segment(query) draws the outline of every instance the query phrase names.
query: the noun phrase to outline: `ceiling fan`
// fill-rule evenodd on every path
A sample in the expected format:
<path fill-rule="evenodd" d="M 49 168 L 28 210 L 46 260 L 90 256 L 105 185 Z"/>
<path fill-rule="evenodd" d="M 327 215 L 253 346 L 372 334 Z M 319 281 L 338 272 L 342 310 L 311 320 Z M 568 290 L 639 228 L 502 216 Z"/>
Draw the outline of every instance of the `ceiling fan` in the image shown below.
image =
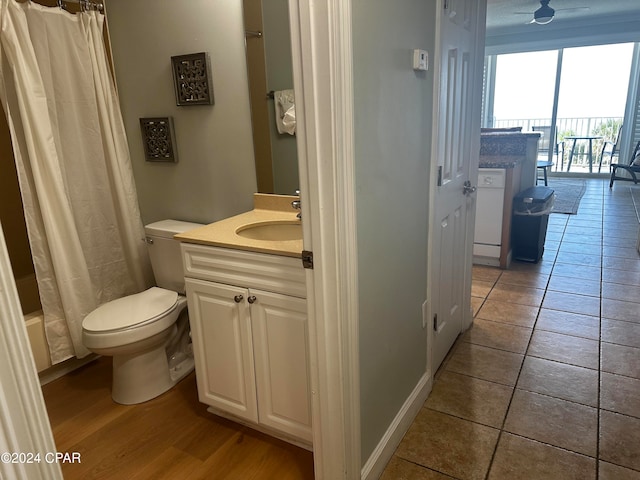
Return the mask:
<path fill-rule="evenodd" d="M 554 19 L 556 11 L 573 11 L 590 10 L 590 7 L 584 7 L 564 8 L 556 10 L 549 6 L 550 0 L 540 0 L 541 7 L 534 12 L 533 13 L 533 19 L 526 23 L 531 24 L 536 23 L 534 24 L 544 25 L 550 23 Z M 530 12 L 515 12 L 518 14 L 523 14 L 530 15 Z"/>

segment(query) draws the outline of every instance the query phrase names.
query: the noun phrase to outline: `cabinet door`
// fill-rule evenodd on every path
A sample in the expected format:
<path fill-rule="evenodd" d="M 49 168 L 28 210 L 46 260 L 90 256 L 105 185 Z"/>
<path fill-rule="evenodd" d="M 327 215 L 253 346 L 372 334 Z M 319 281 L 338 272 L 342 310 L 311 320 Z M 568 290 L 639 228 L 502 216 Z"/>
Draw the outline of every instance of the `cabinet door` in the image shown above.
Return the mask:
<path fill-rule="evenodd" d="M 247 289 L 187 278 L 186 285 L 195 361 L 196 375 L 200 402 L 255 422 L 258 421 L 256 400 L 255 379 L 250 313 L 246 300 L 248 293 Z"/>
<path fill-rule="evenodd" d="M 310 391 L 308 371 L 308 355 L 307 351 L 308 335 L 306 300 L 302 299 L 258 290 L 249 290 L 252 322 L 258 396 L 259 419 L 260 423 L 307 441 L 312 442 L 311 424 Z"/>

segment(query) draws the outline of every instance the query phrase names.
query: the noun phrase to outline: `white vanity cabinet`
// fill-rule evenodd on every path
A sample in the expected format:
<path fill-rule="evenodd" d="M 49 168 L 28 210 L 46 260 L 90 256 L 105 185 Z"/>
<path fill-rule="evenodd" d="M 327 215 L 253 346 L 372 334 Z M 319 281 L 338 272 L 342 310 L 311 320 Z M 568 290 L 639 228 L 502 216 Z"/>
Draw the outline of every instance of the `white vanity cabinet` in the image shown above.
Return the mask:
<path fill-rule="evenodd" d="M 304 274 L 300 259 L 224 248 L 183 243 L 182 247 L 198 389 L 200 401 L 210 406 L 213 413 L 226 414 L 310 445 L 311 441 L 311 417 L 307 346 L 308 338 Z"/>

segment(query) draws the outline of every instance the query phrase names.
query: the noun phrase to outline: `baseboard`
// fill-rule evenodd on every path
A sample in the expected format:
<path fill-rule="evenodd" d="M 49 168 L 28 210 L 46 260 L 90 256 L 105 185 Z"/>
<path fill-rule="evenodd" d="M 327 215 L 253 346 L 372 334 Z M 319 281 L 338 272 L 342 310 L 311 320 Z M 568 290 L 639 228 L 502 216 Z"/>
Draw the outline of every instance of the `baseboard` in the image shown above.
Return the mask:
<path fill-rule="evenodd" d="M 361 480 L 374 480 L 380 477 L 395 451 L 426 400 L 428 395 L 431 391 L 433 380 L 430 372 L 426 372 L 420 379 L 416 386 L 405 402 L 382 438 L 361 470 Z"/>

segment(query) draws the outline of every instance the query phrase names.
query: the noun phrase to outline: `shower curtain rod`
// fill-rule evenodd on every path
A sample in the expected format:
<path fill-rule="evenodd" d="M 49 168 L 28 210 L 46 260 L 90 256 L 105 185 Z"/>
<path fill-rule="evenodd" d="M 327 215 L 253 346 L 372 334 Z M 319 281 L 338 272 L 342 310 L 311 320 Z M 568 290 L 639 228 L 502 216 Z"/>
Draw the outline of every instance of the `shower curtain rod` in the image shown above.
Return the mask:
<path fill-rule="evenodd" d="M 57 4 L 59 8 L 66 10 L 65 3 L 72 3 L 79 4 L 82 11 L 91 10 L 96 10 L 100 12 L 100 13 L 104 13 L 104 6 L 102 3 L 94 2 L 90 0 L 57 0 Z"/>

